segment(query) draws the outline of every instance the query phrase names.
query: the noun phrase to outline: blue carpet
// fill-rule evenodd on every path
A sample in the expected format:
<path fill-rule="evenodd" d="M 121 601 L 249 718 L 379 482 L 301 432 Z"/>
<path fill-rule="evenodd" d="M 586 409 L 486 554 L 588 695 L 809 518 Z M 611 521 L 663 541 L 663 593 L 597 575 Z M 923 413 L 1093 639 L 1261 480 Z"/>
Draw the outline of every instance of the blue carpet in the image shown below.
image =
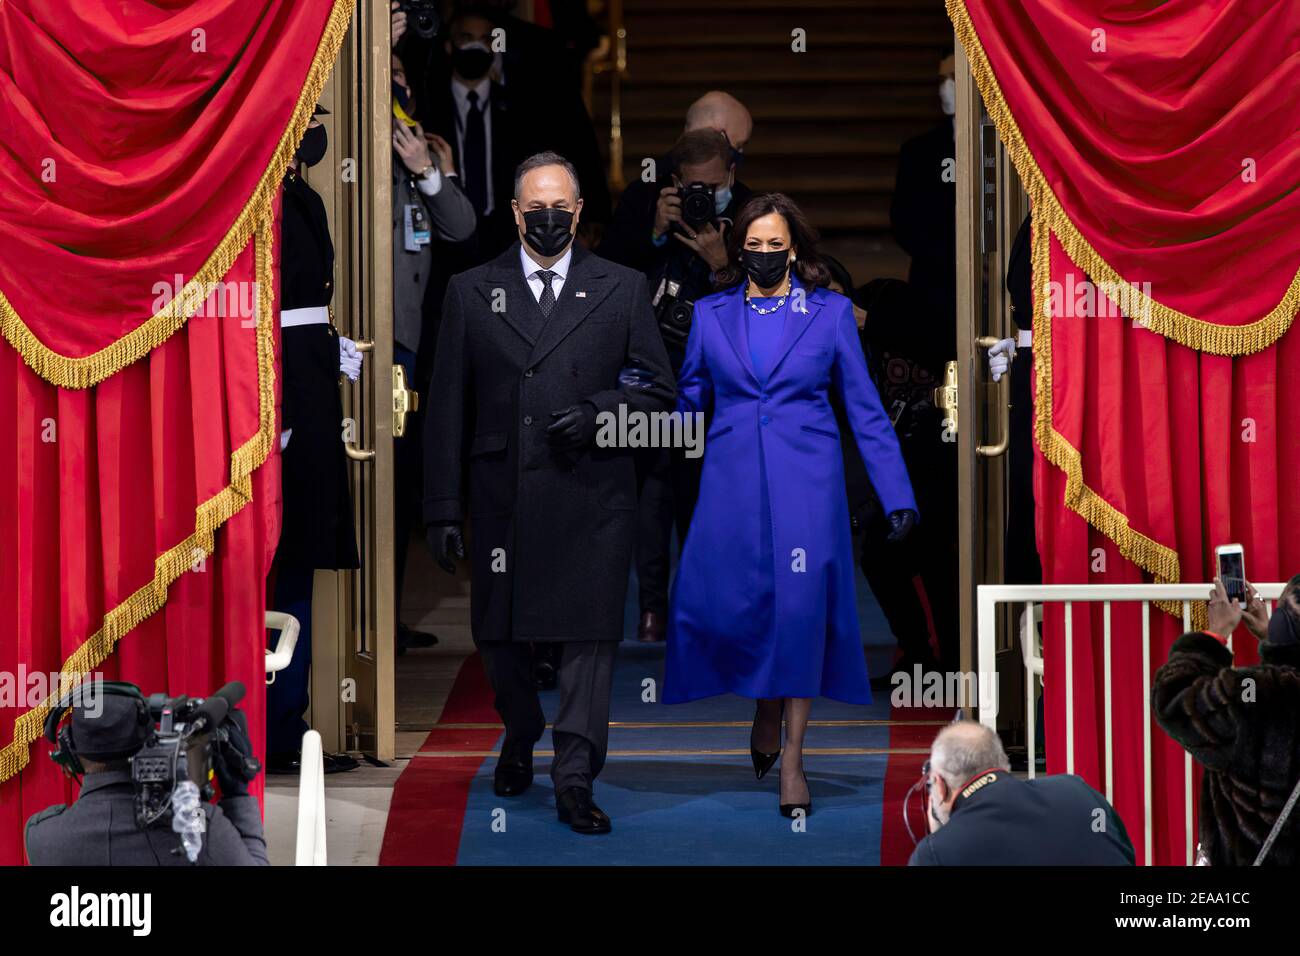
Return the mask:
<path fill-rule="evenodd" d="M 596 800 L 613 820 L 613 833 L 598 837 L 579 837 L 557 821 L 549 776 L 551 741 L 549 730 L 537 746 L 535 785 L 519 798 L 499 798 L 492 793 L 493 757 L 486 758 L 471 787 L 457 861 L 463 865 L 878 865 L 880 852 L 881 810 L 886 754 L 825 755 L 817 750 L 885 749 L 890 734 L 886 725 L 862 726 L 861 722 L 888 719 L 887 691 L 866 708 L 823 699 L 814 703 L 804 754 L 815 810 L 798 828 L 777 813 L 777 770 L 756 781 L 748 754 L 748 726 L 753 714 L 753 701 L 729 695 L 669 707 L 657 702 L 663 671 L 663 647 L 626 641 L 620 647 L 611 703 L 610 759 L 595 785 Z M 877 605 L 859 575 L 859 614 L 871 674 L 888 669 L 895 645 Z M 634 634 L 637 617 L 635 579 L 629 591 L 626 634 Z M 541 695 L 548 718 L 556 713 L 557 693 Z M 859 725 L 819 726 L 819 721 L 853 721 Z M 742 726 L 716 726 L 737 721 Z"/>

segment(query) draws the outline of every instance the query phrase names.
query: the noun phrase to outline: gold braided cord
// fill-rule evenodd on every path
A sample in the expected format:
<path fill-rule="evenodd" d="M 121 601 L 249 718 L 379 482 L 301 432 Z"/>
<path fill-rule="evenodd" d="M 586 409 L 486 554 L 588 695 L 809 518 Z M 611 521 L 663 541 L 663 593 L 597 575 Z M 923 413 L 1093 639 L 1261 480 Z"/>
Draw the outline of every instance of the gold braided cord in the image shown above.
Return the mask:
<path fill-rule="evenodd" d="M 1071 258 L 1094 283 L 1122 288 L 1132 305 L 1129 312 L 1141 315 L 1144 327 L 1189 348 L 1212 354 L 1230 356 L 1251 354 L 1269 347 L 1288 330 L 1300 306 L 1300 269 L 1296 274 L 1280 302 L 1263 317 L 1242 325 L 1230 326 L 1197 319 L 1160 303 L 1143 293 L 1138 284 L 1126 282 L 1095 250 L 1066 213 L 1033 156 L 1007 104 L 967 10 L 965 0 L 946 0 L 947 11 L 967 56 L 973 77 L 990 115 L 1024 185 L 1033 198 L 1035 222 L 1048 226 Z"/>
<path fill-rule="evenodd" d="M 54 701 L 106 660 L 121 638 L 166 604 L 169 586 L 201 559 L 214 554 L 216 530 L 253 500 L 252 473 L 266 461 L 275 441 L 274 294 L 274 261 L 272 253 L 274 205 L 269 200 L 255 218 L 255 272 L 259 293 L 256 335 L 258 374 L 259 430 L 231 454 L 229 485 L 196 507 L 194 533 L 156 557 L 154 578 L 104 615 L 102 626 L 75 650 L 62 665 L 59 691 L 15 719 L 12 741 L 0 751 L 0 781 L 9 780 L 29 763 L 30 746 L 42 737 L 45 721 Z"/>
<path fill-rule="evenodd" d="M 59 354 L 42 343 L 20 317 L 7 298 L 0 291 L 0 332 L 38 376 L 59 387 L 86 390 L 150 353 L 179 330 L 206 300 L 208 291 L 227 274 L 252 237 L 262 213 L 274 197 L 302 139 L 348 29 L 356 0 L 334 0 L 333 6 L 291 118 L 255 190 L 239 214 L 231 228 L 198 271 L 170 303 L 139 326 L 97 352 L 78 358 Z"/>

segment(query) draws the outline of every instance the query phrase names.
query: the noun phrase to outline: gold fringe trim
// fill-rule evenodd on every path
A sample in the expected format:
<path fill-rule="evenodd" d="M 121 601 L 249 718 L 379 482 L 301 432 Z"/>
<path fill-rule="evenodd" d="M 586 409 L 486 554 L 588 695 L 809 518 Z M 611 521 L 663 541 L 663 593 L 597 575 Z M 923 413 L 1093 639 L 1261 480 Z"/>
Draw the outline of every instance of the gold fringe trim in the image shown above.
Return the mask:
<path fill-rule="evenodd" d="M 214 554 L 216 530 L 253 500 L 252 473 L 266 461 L 276 439 L 275 417 L 274 316 L 273 200 L 268 200 L 255 216 L 255 269 L 259 292 L 256 340 L 258 369 L 259 425 L 257 432 L 231 455 L 229 484 L 215 496 L 197 506 L 194 533 L 156 558 L 154 578 L 105 615 L 102 624 L 61 666 L 60 694 L 70 689 L 107 659 L 120 639 L 166 604 L 169 586 L 194 565 L 196 560 Z M 29 762 L 31 745 L 42 738 L 46 718 L 58 694 L 18 716 L 13 727 L 13 740 L 0 751 L 0 782 L 18 774 Z"/>
<path fill-rule="evenodd" d="M 1175 583 L 1181 580 L 1180 562 L 1176 551 L 1131 528 L 1126 516 L 1084 483 L 1081 453 L 1053 425 L 1053 390 L 1052 318 L 1049 310 L 1039 308 L 1037 302 L 1050 277 L 1050 245 L 1052 232 L 1038 219 L 1036 199 L 1031 214 L 1032 281 L 1035 295 L 1033 356 L 1036 374 L 1034 429 L 1036 440 L 1046 459 L 1066 474 L 1065 504 L 1116 544 L 1122 556 L 1152 575 L 1156 583 Z M 1181 605 L 1176 602 L 1156 602 L 1161 609 L 1181 617 Z"/>
<path fill-rule="evenodd" d="M 1134 305 L 1131 311 L 1142 316 L 1144 327 L 1191 349 L 1217 355 L 1233 356 L 1251 354 L 1269 347 L 1288 330 L 1300 306 L 1300 269 L 1279 303 L 1263 317 L 1244 325 L 1228 326 L 1197 319 L 1160 303 L 1144 294 L 1139 287 L 1126 282 L 1095 250 L 1065 212 L 1030 151 L 1007 104 L 967 10 L 964 0 L 946 0 L 947 11 L 970 63 L 972 75 L 1011 158 L 1034 203 L 1033 213 L 1036 223 L 1044 223 L 1054 233 L 1072 260 L 1097 284 L 1123 286 Z"/>
<path fill-rule="evenodd" d="M 350 24 L 355 0 L 335 0 L 304 85 L 291 118 L 257 186 L 224 238 L 190 281 L 167 306 L 133 330 L 94 354 L 78 358 L 62 355 L 45 346 L 26 325 L 6 297 L 0 291 L 0 333 L 17 350 L 27 365 L 41 378 L 61 388 L 84 389 L 92 387 L 150 353 L 181 328 L 207 298 L 205 292 L 225 276 L 252 237 L 262 211 L 271 202 L 300 143 Z"/>

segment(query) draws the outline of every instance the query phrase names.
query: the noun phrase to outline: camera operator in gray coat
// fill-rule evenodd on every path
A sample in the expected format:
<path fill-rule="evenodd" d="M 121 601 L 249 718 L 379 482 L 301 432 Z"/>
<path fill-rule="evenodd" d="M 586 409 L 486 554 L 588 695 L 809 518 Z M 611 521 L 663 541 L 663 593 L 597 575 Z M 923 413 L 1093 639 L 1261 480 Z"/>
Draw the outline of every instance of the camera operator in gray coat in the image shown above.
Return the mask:
<path fill-rule="evenodd" d="M 81 778 L 80 795 L 72 805 L 54 805 L 32 816 L 25 826 L 24 843 L 29 864 L 41 866 L 189 866 L 179 834 L 173 832 L 170 813 L 145 829 L 137 825 L 131 759 L 145 744 L 152 724 L 148 702 L 133 685 L 97 682 L 72 692 L 72 720 L 59 731 L 57 724 L 70 703 L 61 700 L 46 726 L 47 739 L 58 747 L 50 756 L 70 774 Z M 202 803 L 206 828 L 195 865 L 242 866 L 269 865 L 258 800 L 248 793 L 249 771 L 261 770 L 253 757 L 245 714 L 232 709 L 223 726 L 227 740 L 213 742 L 213 770 L 222 790 L 219 803 Z"/>

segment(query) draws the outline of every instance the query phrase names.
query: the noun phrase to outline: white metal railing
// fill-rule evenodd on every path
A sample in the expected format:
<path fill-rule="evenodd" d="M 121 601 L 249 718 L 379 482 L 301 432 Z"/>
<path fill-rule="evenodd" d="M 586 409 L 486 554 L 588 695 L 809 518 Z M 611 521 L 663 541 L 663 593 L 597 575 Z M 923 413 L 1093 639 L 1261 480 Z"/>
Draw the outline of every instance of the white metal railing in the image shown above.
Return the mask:
<path fill-rule="evenodd" d="M 303 738 L 301 752 L 301 764 L 298 799 L 298 812 L 295 866 L 325 866 L 327 862 L 326 841 L 326 811 L 322 738 L 317 731 L 308 729 Z"/>
<path fill-rule="evenodd" d="M 1105 797 L 1113 802 L 1113 768 L 1111 650 L 1111 604 L 1137 602 L 1142 603 L 1143 781 L 1145 864 L 1152 862 L 1152 719 L 1150 711 L 1151 661 L 1150 657 L 1151 603 L 1176 602 L 1182 605 L 1184 630 L 1191 630 L 1191 603 L 1205 601 L 1213 589 L 1213 584 L 1134 584 L 1130 585 L 980 585 L 977 589 L 977 665 L 980 688 L 996 686 L 996 626 L 998 605 L 1025 605 L 1021 621 L 1022 660 L 1025 671 L 1026 736 L 1029 777 L 1035 777 L 1036 728 L 1035 719 L 1036 681 L 1042 679 L 1042 657 L 1037 647 L 1036 630 L 1042 603 L 1064 604 L 1065 728 L 1066 771 L 1074 773 L 1073 605 L 1078 602 L 1103 604 L 1103 696 Z M 1184 796 L 1187 864 L 1192 865 L 1194 856 L 1192 757 L 1185 753 Z M 979 697 L 979 720 L 995 731 L 999 703 L 996 696 Z M 1285 583 L 1253 584 L 1270 612 Z"/>

